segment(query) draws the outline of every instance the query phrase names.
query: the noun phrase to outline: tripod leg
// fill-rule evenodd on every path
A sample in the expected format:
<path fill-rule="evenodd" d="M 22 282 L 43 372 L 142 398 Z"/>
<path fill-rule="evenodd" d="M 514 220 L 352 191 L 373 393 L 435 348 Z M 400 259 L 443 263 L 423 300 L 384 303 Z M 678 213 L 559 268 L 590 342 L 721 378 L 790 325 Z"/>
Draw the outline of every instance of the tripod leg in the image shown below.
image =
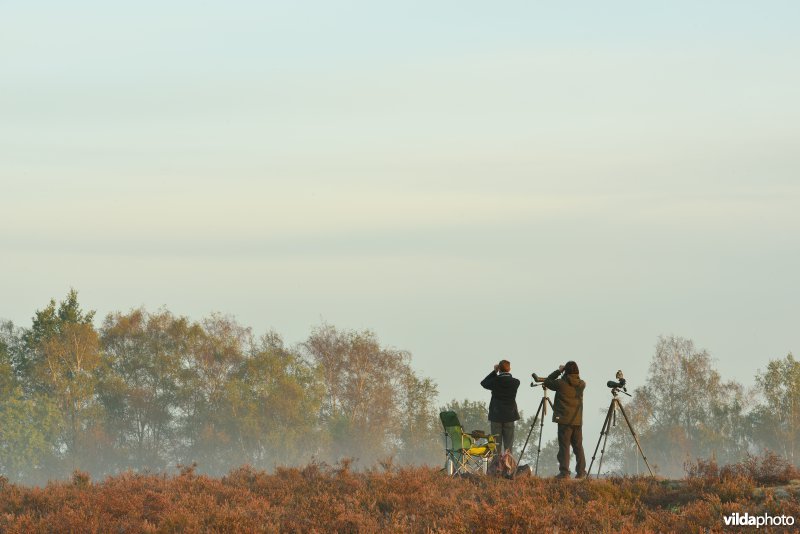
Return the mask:
<path fill-rule="evenodd" d="M 624 409 L 620 402 L 619 407 L 621 412 L 632 435 L 634 439 L 638 449 L 650 473 L 651 477 L 655 476 L 654 475 L 645 456 L 637 436 L 633 429 L 631 424 Z"/>
<path fill-rule="evenodd" d="M 541 451 L 541 446 L 543 431 L 544 421 L 546 414 L 547 406 L 545 402 L 545 398 L 543 398 L 541 402 L 542 408 L 542 416 L 540 420 L 540 432 L 538 437 L 537 454 L 535 464 L 535 468 L 534 475 L 538 477 L 538 465 L 540 457 Z M 546 400 L 549 401 L 549 399 Z"/>
<path fill-rule="evenodd" d="M 552 411 L 554 409 L 552 401 L 548 397 L 544 397 L 542 400 L 543 409 L 542 412 L 542 418 L 540 422 L 540 433 L 538 439 L 538 446 L 536 459 L 535 464 L 535 468 L 534 475 L 538 477 L 538 465 L 540 457 L 541 451 L 541 444 L 543 433 L 544 420 L 546 416 L 547 408 L 547 404 L 549 404 Z"/>
<path fill-rule="evenodd" d="M 616 426 L 616 413 L 614 409 L 614 405 L 619 403 L 616 399 L 612 399 L 611 410 L 611 420 L 607 426 L 605 435 L 603 439 L 603 445 L 601 450 L 600 455 L 598 466 L 598 470 L 597 474 L 598 478 L 601 471 L 603 459 L 611 426 Z"/>
<path fill-rule="evenodd" d="M 595 458 L 601 442 L 604 436 L 607 436 L 609 430 L 614 406 L 614 402 L 612 400 L 601 430 L 601 432 L 588 469 L 587 472 L 590 475 Z M 605 443 L 603 446 L 603 452 L 601 452 L 601 458 L 600 463 L 602 463 L 602 455 L 605 448 Z M 600 470 L 598 467 L 598 477 Z"/>
<path fill-rule="evenodd" d="M 530 437 L 535 426 L 540 413 L 543 409 L 544 399 L 541 400 L 530 429 L 527 436 L 524 444 L 517 461 L 517 465 L 519 465 L 521 461 L 522 457 L 529 442 Z"/>

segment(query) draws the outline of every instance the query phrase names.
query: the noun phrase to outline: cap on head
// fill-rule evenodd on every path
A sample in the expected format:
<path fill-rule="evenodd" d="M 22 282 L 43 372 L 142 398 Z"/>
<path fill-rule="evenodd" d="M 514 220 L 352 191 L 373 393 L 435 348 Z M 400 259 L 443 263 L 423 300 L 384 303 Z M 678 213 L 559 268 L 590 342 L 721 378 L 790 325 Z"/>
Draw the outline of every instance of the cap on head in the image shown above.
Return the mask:
<path fill-rule="evenodd" d="M 499 367 L 498 367 L 501 372 L 510 372 L 511 366 L 510 367 L 510 362 L 507 360 L 501 360 L 499 363 Z"/>
<path fill-rule="evenodd" d="M 565 374 L 579 374 L 579 369 L 577 364 L 573 361 L 568 361 L 565 365 L 564 370 Z"/>

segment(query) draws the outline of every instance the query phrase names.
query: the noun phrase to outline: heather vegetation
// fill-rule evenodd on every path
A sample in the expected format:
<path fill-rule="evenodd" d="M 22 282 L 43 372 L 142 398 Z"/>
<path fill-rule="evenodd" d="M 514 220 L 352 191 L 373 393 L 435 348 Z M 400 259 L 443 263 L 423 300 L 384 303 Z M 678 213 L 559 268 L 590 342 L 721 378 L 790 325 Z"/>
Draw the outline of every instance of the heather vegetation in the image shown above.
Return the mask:
<path fill-rule="evenodd" d="M 528 477 L 514 480 L 491 477 L 449 478 L 437 469 L 425 467 L 395 468 L 385 463 L 383 467 L 354 473 L 346 461 L 333 466 L 313 463 L 302 468 L 280 468 L 270 473 L 247 467 L 238 468 L 218 479 L 199 474 L 190 466 L 173 476 L 127 472 L 95 483 L 86 473 L 76 472 L 70 481 L 52 482 L 42 489 L 19 486 L 0 480 L 0 531 L 12 533 L 43 532 L 305 532 L 322 531 L 351 532 L 406 531 L 423 532 L 724 532 L 723 516 L 739 513 L 800 517 L 799 486 L 787 484 L 796 474 L 788 464 L 770 456 L 750 459 L 748 463 L 724 469 L 707 462 L 690 466 L 688 479 L 679 483 L 648 478 L 621 478 L 566 481 Z M 760 531 L 782 531 L 786 528 L 764 528 Z"/>
<path fill-rule="evenodd" d="M 68 479 L 76 469 L 96 479 L 127 472 L 112 483 L 180 484 L 183 479 L 136 477 L 197 463 L 199 472 L 218 477 L 241 465 L 271 472 L 278 466 L 306 466 L 316 461 L 334 464 L 342 458 L 357 458 L 355 467 L 364 469 L 391 458 L 395 465 L 438 465 L 443 457 L 438 412 L 444 408 L 457 411 L 465 429 L 486 428 L 486 404 L 472 400 L 453 401 L 439 407 L 435 382 L 414 372 L 409 352 L 383 346 L 372 331 L 345 331 L 324 323 L 313 330 L 304 342 L 288 347 L 277 333 L 256 334 L 230 317 L 215 315 L 196 321 L 162 309 L 154 312 L 141 309 L 112 313 L 101 319 L 81 306 L 74 290 L 62 302 L 50 301 L 24 328 L 5 322 L 0 327 L 0 472 L 10 483 L 43 484 L 52 479 Z M 723 381 L 710 354 L 684 338 L 659 338 L 647 378 L 624 405 L 649 457 L 663 476 L 684 477 L 687 463 L 700 458 L 719 466 L 737 464 L 769 450 L 796 465 L 800 412 L 800 365 L 791 354 L 773 361 L 754 378 L 761 395 L 749 396 L 741 384 Z M 636 473 L 642 467 L 633 442 L 619 424 L 610 435 L 609 468 L 612 474 Z M 553 443 L 547 443 L 543 455 L 554 457 Z M 424 469 L 412 472 L 414 477 L 434 476 Z M 333 484 L 339 478 L 329 474 L 321 478 Z M 529 428 L 531 413 L 519 427 Z M 284 471 L 295 475 L 302 478 L 305 471 Z M 355 480 L 366 483 L 374 473 Z M 550 462 L 540 472 L 547 475 Z"/>

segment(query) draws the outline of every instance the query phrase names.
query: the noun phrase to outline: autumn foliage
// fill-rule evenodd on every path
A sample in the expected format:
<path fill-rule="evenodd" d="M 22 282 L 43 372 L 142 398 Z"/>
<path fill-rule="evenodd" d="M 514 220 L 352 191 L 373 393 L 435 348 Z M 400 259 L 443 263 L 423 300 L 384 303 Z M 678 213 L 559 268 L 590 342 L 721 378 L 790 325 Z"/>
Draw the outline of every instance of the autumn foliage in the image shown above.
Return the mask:
<path fill-rule="evenodd" d="M 45 488 L 19 486 L 0 479 L 0 532 L 197 532 L 201 531 L 294 532 L 334 531 L 343 532 L 404 531 L 459 532 L 688 532 L 722 531 L 722 515 L 739 512 L 800 515 L 800 504 L 795 486 L 757 488 L 754 475 L 765 474 L 771 483 L 786 483 L 796 473 L 763 465 L 766 457 L 723 471 L 704 462 L 692 465 L 687 481 L 667 481 L 644 478 L 621 478 L 577 481 L 531 478 L 512 480 L 488 477 L 450 478 L 432 468 L 394 468 L 389 464 L 363 472 L 352 472 L 347 461 L 336 465 L 312 464 L 302 468 L 279 468 L 272 474 L 244 466 L 219 479 L 196 473 L 194 466 L 184 467 L 175 475 L 126 473 L 94 483 L 86 473 L 76 472 L 71 481 L 49 483 Z"/>

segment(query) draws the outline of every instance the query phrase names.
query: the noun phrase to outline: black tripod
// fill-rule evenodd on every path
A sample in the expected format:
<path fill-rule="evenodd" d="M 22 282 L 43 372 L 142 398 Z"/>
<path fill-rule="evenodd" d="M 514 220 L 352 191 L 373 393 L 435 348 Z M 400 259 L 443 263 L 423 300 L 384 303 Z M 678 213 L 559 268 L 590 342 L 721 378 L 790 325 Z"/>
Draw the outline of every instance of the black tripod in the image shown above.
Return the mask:
<path fill-rule="evenodd" d="M 597 475 L 599 477 L 608 436 L 611 426 L 616 426 L 616 413 L 615 408 L 619 408 L 630 431 L 636 443 L 638 450 L 642 457 L 652 478 L 654 475 L 644 454 L 637 436 L 633 429 L 625 411 L 620 401 L 617 397 L 620 388 L 615 387 L 611 389 L 612 399 L 595 450 L 587 473 L 591 475 L 592 466 L 594 462 L 601 440 L 604 444 L 600 454 Z M 622 391 L 627 394 L 624 390 Z"/>
<path fill-rule="evenodd" d="M 548 396 L 548 390 L 542 383 L 543 394 L 524 445 L 520 453 L 517 465 L 520 465 L 524 453 L 541 411 L 540 429 L 536 459 L 535 464 L 534 475 L 538 475 L 538 464 L 541 451 L 541 445 L 543 430 L 545 415 L 546 417 L 547 405 L 549 404 L 552 410 L 553 405 Z"/>

